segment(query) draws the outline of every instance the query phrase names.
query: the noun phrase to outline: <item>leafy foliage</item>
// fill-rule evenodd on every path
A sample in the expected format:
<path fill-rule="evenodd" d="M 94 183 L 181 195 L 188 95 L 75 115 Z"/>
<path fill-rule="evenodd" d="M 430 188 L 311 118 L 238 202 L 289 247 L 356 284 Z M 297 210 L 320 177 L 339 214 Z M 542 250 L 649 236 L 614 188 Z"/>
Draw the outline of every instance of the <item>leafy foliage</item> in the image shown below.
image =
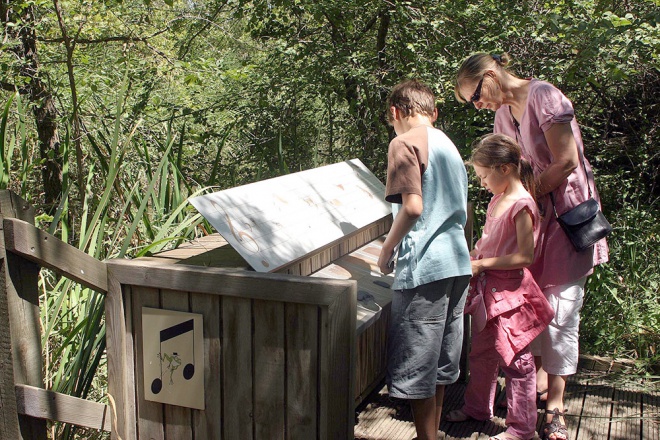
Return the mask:
<path fill-rule="evenodd" d="M 280 0 L 118 1 L 39 1 L 1 3 L 2 17 L 19 17 L 4 23 L 0 67 L 3 98 L 0 116 L 0 187 L 12 189 L 40 208 L 44 188 L 33 109 L 41 105 L 38 97 L 24 94 L 31 77 L 25 75 L 26 61 L 13 53 L 22 31 L 32 31 L 38 40 L 37 77 L 47 85 L 58 108 L 60 139 L 50 154 L 61 158 L 63 190 L 57 210 L 40 219 L 43 227 L 96 258 L 133 257 L 155 252 L 210 229 L 195 227 L 201 220 L 185 201 L 192 195 L 357 157 L 384 179 L 387 145 L 392 132 L 385 122 L 383 102 L 390 87 L 405 77 L 419 77 L 437 90 L 439 117 L 437 123 L 468 158 L 471 141 L 492 129 L 492 116 L 458 103 L 453 96 L 454 75 L 463 59 L 474 52 L 509 52 L 517 61 L 514 70 L 521 76 L 532 76 L 553 82 L 573 100 L 607 215 L 616 228 L 611 240 L 611 260 L 590 278 L 584 313 L 583 340 L 587 352 L 645 359 L 643 367 L 658 366 L 658 262 L 656 256 L 660 158 L 658 154 L 659 28 L 660 9 L 657 1 L 606 2 L 601 0 L 511 2 L 461 0 L 454 2 L 420 1 L 412 2 Z M 90 291 L 44 274 L 44 339 L 64 361 L 52 364 L 47 376 L 53 386 L 84 395 L 94 383 L 97 365 L 103 366 L 102 300 Z M 489 196 L 472 187 L 471 194 L 479 220 Z M 4 14 L 10 8 L 33 11 L 33 21 L 18 13 Z"/>

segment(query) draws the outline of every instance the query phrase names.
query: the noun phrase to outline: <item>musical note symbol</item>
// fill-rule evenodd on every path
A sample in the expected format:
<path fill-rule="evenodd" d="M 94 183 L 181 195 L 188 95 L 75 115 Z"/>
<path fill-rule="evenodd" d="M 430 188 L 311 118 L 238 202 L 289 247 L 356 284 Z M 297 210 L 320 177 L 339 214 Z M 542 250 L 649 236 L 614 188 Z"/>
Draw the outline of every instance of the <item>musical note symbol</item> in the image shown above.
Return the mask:
<path fill-rule="evenodd" d="M 173 373 L 182 364 L 177 352 L 173 352 L 172 355 L 162 352 L 162 344 L 164 342 L 192 331 L 193 341 L 193 362 L 195 358 L 194 353 L 195 344 L 194 325 L 194 319 L 189 320 L 164 329 L 160 331 L 160 346 L 158 355 L 160 362 L 160 378 L 154 379 L 151 385 L 151 390 L 153 394 L 157 394 L 162 390 L 163 384 L 162 380 L 163 376 L 163 362 L 169 363 L 165 368 L 170 374 L 170 384 L 173 384 L 172 377 Z M 189 380 L 193 377 L 195 370 L 194 363 L 188 363 L 184 366 L 183 375 L 184 379 Z"/>

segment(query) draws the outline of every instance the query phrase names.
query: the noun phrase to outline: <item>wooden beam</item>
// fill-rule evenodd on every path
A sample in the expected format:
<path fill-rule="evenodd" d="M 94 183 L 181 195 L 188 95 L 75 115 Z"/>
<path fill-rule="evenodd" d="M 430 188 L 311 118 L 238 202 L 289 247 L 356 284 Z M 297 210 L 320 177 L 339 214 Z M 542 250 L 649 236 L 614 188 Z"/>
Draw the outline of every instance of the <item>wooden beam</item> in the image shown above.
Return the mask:
<path fill-rule="evenodd" d="M 18 413 L 37 418 L 67 423 L 83 427 L 101 430 L 110 432 L 112 414 L 109 406 L 99 403 L 27 385 L 16 385 L 15 388 Z"/>
<path fill-rule="evenodd" d="M 241 270 L 173 264 L 165 265 L 157 261 L 116 259 L 107 261 L 108 276 L 114 278 L 122 285 L 140 286 L 237 297 L 319 305 L 331 305 L 345 289 L 357 282 L 350 280 L 333 280 L 280 274 L 262 273 Z"/>
<path fill-rule="evenodd" d="M 58 273 L 98 292 L 107 293 L 107 270 L 105 264 L 82 251 L 71 246 L 57 238 L 37 228 L 31 224 L 17 219 L 4 218 L 4 225 L 6 250 L 21 256 L 44 267 L 51 269 Z"/>

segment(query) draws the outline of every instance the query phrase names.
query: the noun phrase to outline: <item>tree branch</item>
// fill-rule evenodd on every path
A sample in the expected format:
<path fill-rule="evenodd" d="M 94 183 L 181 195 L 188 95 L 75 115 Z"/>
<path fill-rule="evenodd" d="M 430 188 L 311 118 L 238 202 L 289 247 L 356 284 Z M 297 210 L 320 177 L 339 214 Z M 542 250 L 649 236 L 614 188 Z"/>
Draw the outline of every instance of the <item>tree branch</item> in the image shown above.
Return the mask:
<path fill-rule="evenodd" d="M 77 39 L 76 42 L 78 44 L 98 44 L 112 42 L 145 42 L 151 37 L 141 37 L 119 36 L 114 36 L 110 37 L 96 39 Z M 61 43 L 65 42 L 65 38 L 61 37 L 59 38 L 39 38 L 38 41 L 45 43 Z"/>
<path fill-rule="evenodd" d="M 137 37 L 124 35 L 118 36 L 113 36 L 95 39 L 75 38 L 75 44 L 99 44 L 111 42 L 146 42 L 151 39 L 170 30 L 169 25 L 166 28 L 159 30 L 148 36 L 144 37 Z M 65 38 L 61 37 L 59 38 L 39 38 L 38 41 L 45 43 L 61 43 L 65 42 Z"/>

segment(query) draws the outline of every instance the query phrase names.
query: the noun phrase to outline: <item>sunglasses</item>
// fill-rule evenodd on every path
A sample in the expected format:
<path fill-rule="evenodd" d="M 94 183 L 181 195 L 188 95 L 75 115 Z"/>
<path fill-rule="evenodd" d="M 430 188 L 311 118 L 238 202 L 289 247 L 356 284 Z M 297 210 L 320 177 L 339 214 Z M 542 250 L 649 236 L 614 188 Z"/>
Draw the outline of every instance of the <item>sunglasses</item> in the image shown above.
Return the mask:
<path fill-rule="evenodd" d="M 481 93 L 483 81 L 485 77 L 485 74 L 484 74 L 478 84 L 473 94 L 470 98 L 469 102 L 472 103 L 478 102 L 481 96 Z"/>

